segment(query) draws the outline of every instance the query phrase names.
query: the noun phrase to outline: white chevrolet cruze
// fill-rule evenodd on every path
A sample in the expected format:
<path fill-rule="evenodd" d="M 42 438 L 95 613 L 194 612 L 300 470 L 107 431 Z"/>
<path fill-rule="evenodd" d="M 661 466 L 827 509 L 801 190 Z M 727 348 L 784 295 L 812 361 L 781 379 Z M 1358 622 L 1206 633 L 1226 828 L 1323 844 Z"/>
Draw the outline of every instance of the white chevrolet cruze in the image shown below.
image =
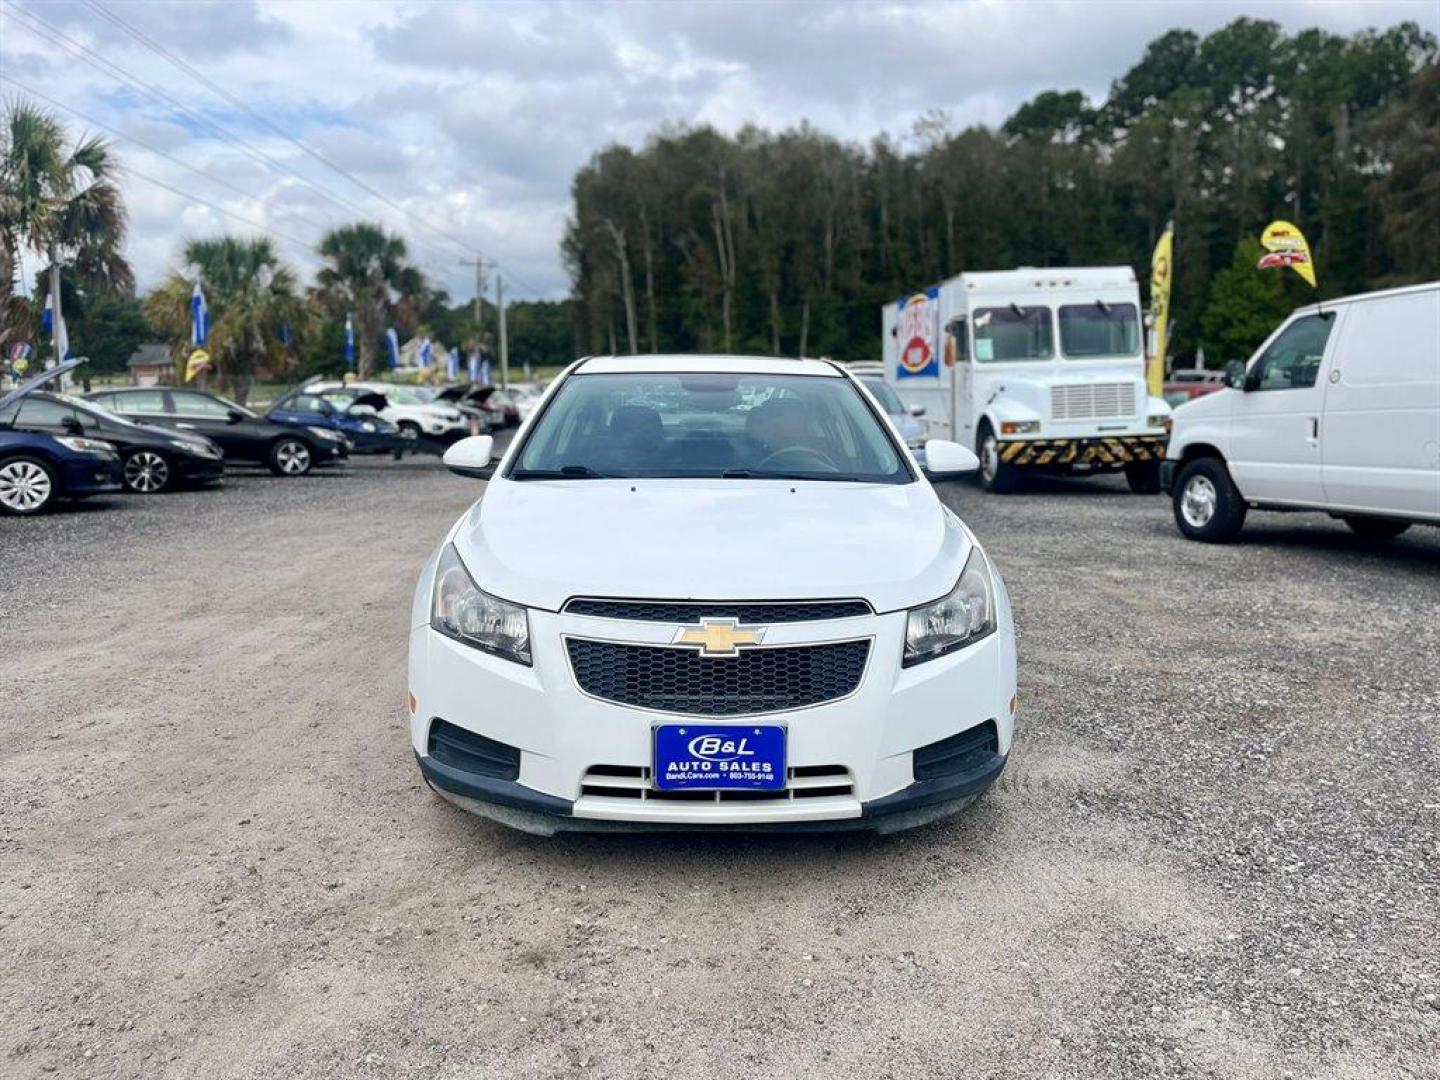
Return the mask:
<path fill-rule="evenodd" d="M 1010 603 L 1001 577 L 970 531 L 941 501 L 873 399 L 845 369 L 825 361 L 727 357 L 651 356 L 581 359 L 558 378 L 497 467 L 489 435 L 461 440 L 444 457 L 454 472 L 491 479 L 481 499 L 454 525 L 419 577 L 411 620 L 409 667 L 410 738 L 423 775 L 437 793 L 464 808 L 531 832 L 657 828 L 900 829 L 956 812 L 995 783 L 1010 751 L 1016 703 L 1016 650 Z M 929 476 L 974 471 L 975 456 L 959 445 L 932 439 L 925 448 Z"/>

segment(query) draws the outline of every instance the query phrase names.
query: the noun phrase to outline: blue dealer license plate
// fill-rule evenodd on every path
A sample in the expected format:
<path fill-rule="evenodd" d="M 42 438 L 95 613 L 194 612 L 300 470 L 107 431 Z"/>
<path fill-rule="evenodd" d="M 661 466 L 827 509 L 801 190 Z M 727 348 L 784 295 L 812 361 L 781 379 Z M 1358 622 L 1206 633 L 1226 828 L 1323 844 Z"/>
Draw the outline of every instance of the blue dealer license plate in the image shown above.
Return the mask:
<path fill-rule="evenodd" d="M 776 790 L 785 787 L 785 728 L 778 726 L 682 724 L 665 724 L 654 727 L 654 783 L 659 790 L 708 789 Z"/>

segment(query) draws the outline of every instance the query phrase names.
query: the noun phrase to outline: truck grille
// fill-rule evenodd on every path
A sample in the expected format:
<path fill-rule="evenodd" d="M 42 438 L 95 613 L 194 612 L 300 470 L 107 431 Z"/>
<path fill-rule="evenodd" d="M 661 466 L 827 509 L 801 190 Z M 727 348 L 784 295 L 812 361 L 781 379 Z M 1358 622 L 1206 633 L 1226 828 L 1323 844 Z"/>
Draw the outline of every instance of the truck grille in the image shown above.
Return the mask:
<path fill-rule="evenodd" d="M 864 672 L 870 646 L 869 639 L 798 646 L 749 649 L 732 658 L 705 658 L 693 649 L 566 638 L 567 649 L 577 685 L 589 695 L 618 704 L 673 713 L 702 716 L 739 716 L 796 709 L 846 697 L 857 689 Z"/>
<path fill-rule="evenodd" d="M 742 623 L 774 623 L 812 621 L 867 616 L 873 611 L 865 600 L 806 601 L 788 602 L 733 602 L 621 600 L 593 598 L 575 598 L 564 606 L 565 613 L 624 620 L 659 622 L 694 623 L 703 618 L 732 618 Z"/>
<path fill-rule="evenodd" d="M 1135 385 L 1130 382 L 1114 383 L 1089 383 L 1056 385 L 1051 388 L 1052 407 L 1051 420 L 1064 421 L 1129 417 L 1135 414 Z"/>

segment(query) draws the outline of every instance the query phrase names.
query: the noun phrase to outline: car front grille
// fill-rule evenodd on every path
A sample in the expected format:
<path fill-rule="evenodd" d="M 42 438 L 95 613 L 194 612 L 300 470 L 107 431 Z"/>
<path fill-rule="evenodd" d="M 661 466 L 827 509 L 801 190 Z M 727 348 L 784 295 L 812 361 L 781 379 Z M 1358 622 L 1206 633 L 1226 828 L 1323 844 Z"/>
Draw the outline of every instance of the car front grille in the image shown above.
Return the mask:
<path fill-rule="evenodd" d="M 1135 385 L 1129 382 L 1114 383 L 1087 383 L 1054 385 L 1051 389 L 1051 418 L 1055 421 L 1065 421 L 1129 417 L 1135 414 Z"/>
<path fill-rule="evenodd" d="M 707 659 L 691 648 L 644 645 L 566 638 L 567 649 L 577 685 L 589 695 L 618 704 L 672 713 L 702 716 L 742 716 L 802 708 L 846 697 L 860 685 L 871 645 L 868 639 L 807 645 L 748 649 L 733 657 Z"/>
<path fill-rule="evenodd" d="M 582 776 L 581 796 L 626 799 L 635 801 L 732 803 L 745 802 L 777 802 L 839 796 L 850 797 L 854 792 L 853 781 L 844 766 L 833 765 L 792 767 L 788 769 L 786 788 L 778 790 L 659 790 L 653 787 L 651 768 L 636 766 L 594 765 Z"/>
<path fill-rule="evenodd" d="M 742 623 L 783 623 L 846 618 L 869 615 L 873 610 L 866 601 L 857 599 L 792 602 L 728 602 L 623 600 L 596 598 L 574 598 L 565 605 L 565 613 L 624 620 L 659 622 L 694 623 L 703 618 L 730 618 Z"/>

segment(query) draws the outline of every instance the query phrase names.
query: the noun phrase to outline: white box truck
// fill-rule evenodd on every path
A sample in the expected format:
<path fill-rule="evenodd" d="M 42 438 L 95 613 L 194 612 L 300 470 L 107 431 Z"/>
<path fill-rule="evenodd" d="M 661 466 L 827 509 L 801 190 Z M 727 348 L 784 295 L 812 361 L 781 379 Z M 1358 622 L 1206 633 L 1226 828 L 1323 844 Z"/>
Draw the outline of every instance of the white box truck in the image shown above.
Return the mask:
<path fill-rule="evenodd" d="M 907 406 L 923 408 L 929 436 L 952 440 L 973 448 L 981 461 L 980 482 L 989 491 L 1010 492 L 1026 471 L 1080 474 L 1123 470 L 1134 492 L 1157 493 L 1171 410 L 1162 399 L 1148 396 L 1138 284 L 1130 266 L 1085 268 L 1052 268 L 966 273 L 884 306 L 882 320 L 885 376 Z"/>

